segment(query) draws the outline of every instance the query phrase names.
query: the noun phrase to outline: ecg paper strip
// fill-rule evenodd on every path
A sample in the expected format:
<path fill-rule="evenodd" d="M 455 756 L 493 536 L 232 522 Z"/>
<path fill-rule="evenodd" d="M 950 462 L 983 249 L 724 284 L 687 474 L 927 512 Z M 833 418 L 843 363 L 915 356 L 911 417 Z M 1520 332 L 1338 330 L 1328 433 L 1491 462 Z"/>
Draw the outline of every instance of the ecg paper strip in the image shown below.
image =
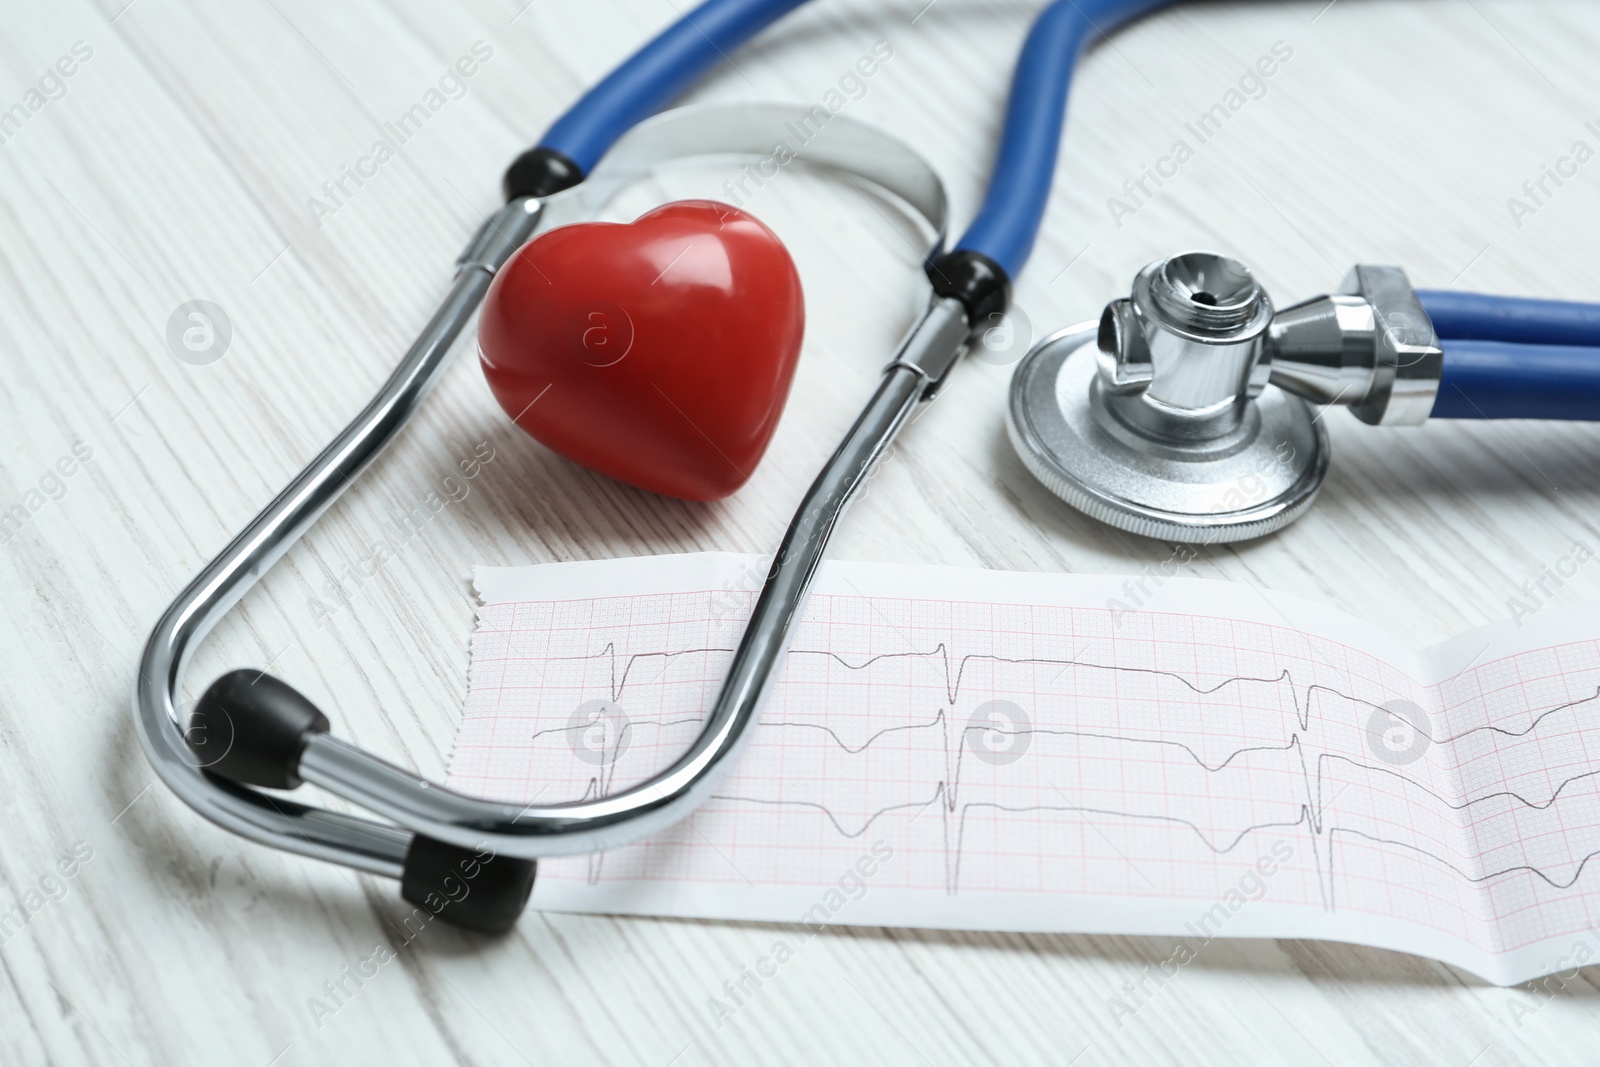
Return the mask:
<path fill-rule="evenodd" d="M 1381 946 L 1442 959 L 1505 985 L 1564 967 L 1600 917 L 1600 877 L 1588 865 L 1600 846 L 1600 625 L 1547 611 L 1522 628 L 1487 627 L 1424 651 L 1321 605 L 1232 583 L 1029 574 L 831 562 L 824 565 L 752 744 L 703 809 L 663 834 L 600 856 L 541 860 L 532 904 L 553 910 L 948 928 L 1175 935 L 1194 949 L 1213 937 L 1311 937 Z M 472 648 L 470 690 L 451 768 L 451 788 L 499 800 L 548 803 L 615 793 L 667 766 L 696 736 L 765 573 L 765 558 L 709 554 L 476 570 L 482 606 Z"/>

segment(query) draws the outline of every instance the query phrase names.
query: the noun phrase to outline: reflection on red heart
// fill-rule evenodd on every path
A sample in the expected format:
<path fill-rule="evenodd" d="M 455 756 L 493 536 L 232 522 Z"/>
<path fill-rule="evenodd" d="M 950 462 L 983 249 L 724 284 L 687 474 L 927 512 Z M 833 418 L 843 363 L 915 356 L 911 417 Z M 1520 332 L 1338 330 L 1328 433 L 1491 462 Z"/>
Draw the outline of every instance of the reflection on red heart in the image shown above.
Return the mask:
<path fill-rule="evenodd" d="M 745 483 L 766 450 L 789 392 L 803 336 L 804 312 L 800 280 L 788 252 L 774 233 L 752 216 L 728 205 L 707 201 L 681 201 L 662 206 L 630 224 L 582 223 L 549 231 L 522 247 L 499 272 L 485 299 L 479 325 L 480 358 L 492 393 L 519 426 L 550 448 L 591 469 L 646 490 L 692 500 L 720 500 Z"/>

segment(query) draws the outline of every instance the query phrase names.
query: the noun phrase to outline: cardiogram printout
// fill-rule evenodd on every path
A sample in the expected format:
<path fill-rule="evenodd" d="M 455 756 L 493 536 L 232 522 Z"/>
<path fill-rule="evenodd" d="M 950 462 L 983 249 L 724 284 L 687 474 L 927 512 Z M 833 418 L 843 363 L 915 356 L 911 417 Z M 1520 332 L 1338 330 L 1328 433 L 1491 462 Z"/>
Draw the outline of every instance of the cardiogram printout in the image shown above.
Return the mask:
<path fill-rule="evenodd" d="M 1472 632 L 1425 651 L 1321 605 L 1232 583 L 1028 574 L 836 562 L 825 564 L 753 742 L 713 799 L 685 822 L 646 841 L 597 856 L 541 861 L 532 904 L 542 909 L 796 922 L 1167 935 L 1197 948 L 1212 937 L 1311 937 L 1381 946 L 1437 958 L 1509 985 L 1600 955 L 1600 791 L 1600 624 L 1548 610 L 1526 621 Z M 451 788 L 499 800 L 548 803 L 615 793 L 667 766 L 696 737 L 766 570 L 764 557 L 708 554 L 476 570 L 482 608 L 473 642 L 469 696 L 451 767 Z"/>

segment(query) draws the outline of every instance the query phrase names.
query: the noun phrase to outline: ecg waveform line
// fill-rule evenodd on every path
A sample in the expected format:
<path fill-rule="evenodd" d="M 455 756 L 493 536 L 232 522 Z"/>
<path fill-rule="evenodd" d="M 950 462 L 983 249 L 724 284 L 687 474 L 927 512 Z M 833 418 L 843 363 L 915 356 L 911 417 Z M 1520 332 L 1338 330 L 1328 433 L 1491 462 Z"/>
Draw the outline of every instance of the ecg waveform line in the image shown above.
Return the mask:
<path fill-rule="evenodd" d="M 1305 749 L 1298 733 L 1282 744 L 1237 747 L 1218 763 L 1210 763 L 1186 742 L 1077 729 L 1033 727 L 1009 730 L 994 726 L 963 726 L 962 732 L 994 732 L 1012 737 L 1035 736 L 1060 736 L 1167 747 L 1183 752 L 1199 768 L 1214 773 L 1227 769 L 1238 757 L 1256 753 L 1289 753 Z M 1419 789 L 1442 806 L 1456 812 L 1495 799 L 1510 799 L 1531 810 L 1548 810 L 1569 785 L 1600 775 L 1600 769 L 1562 779 L 1545 802 L 1530 799 L 1515 790 L 1506 789 L 1453 802 L 1449 796 L 1438 792 L 1388 766 L 1365 763 L 1340 753 L 1318 752 L 1318 802 L 1314 806 L 1320 813 L 1327 806 L 1320 802 L 1321 764 L 1337 761 L 1366 772 L 1389 775 L 1408 787 Z M 761 729 L 811 729 L 826 735 L 844 754 L 859 755 L 889 735 L 944 728 L 947 717 L 943 707 L 927 722 L 884 727 L 872 733 L 860 744 L 853 747 L 828 724 L 797 721 L 760 722 Z M 602 765 L 613 766 L 620 753 L 628 748 L 627 735 L 639 727 L 654 727 L 663 730 L 682 725 L 704 723 L 703 714 L 662 721 L 630 721 L 621 728 L 617 742 L 606 749 Z M 536 731 L 530 736 L 536 741 L 544 737 L 588 729 L 588 725 L 554 727 Z M 1541 720 L 1551 713 L 1596 701 L 1595 696 L 1556 706 L 1537 717 Z M 951 808 L 955 806 L 959 782 L 959 755 L 958 772 L 951 784 Z M 602 796 L 607 793 L 607 780 L 597 777 L 592 780 Z"/>
<path fill-rule="evenodd" d="M 1383 706 L 1318 682 L 1300 687 L 1287 667 L 1275 675 L 1233 675 L 1211 686 L 1198 685 L 1179 671 L 1048 657 L 1008 657 L 989 654 L 964 654 L 953 668 L 948 646 L 942 641 L 931 650 L 848 657 L 830 650 L 790 649 L 788 656 L 824 656 L 848 671 L 861 672 L 890 659 L 937 659 L 942 663 L 945 694 L 951 706 L 958 702 L 969 665 L 980 660 L 1011 666 L 1054 666 L 1161 677 L 1180 683 L 1197 696 L 1212 696 L 1235 684 L 1281 685 L 1287 688 L 1298 728 L 1284 744 L 1240 746 L 1213 764 L 1187 742 L 1100 731 L 1033 726 L 1016 730 L 967 725 L 960 729 L 961 740 L 952 746 L 945 707 L 937 710 L 927 721 L 880 728 L 853 748 L 828 724 L 783 720 L 761 723 L 762 728 L 819 730 L 847 755 L 860 755 L 888 736 L 937 730 L 943 748 L 945 777 L 935 783 L 930 798 L 887 805 L 868 813 L 858 829 L 850 831 L 833 810 L 821 802 L 720 794 L 712 798 L 723 802 L 811 810 L 820 813 L 843 839 L 857 839 L 881 818 L 898 812 L 938 807 L 945 822 L 947 892 L 958 893 L 968 814 L 982 808 L 1014 814 L 1048 811 L 1184 826 L 1213 854 L 1228 854 L 1254 832 L 1302 827 L 1326 844 L 1315 851 L 1324 906 L 1335 907 L 1335 844 L 1339 833 L 1405 849 L 1430 858 L 1465 881 L 1476 884 L 1519 873 L 1531 873 L 1555 889 L 1571 889 L 1600 849 L 1583 856 L 1565 881 L 1536 864 L 1516 864 L 1480 874 L 1464 869 L 1450 859 L 1422 846 L 1326 823 L 1326 812 L 1336 798 L 1325 799 L 1328 764 L 1336 762 L 1396 779 L 1408 790 L 1419 790 L 1449 812 L 1498 799 L 1507 799 L 1531 810 L 1549 810 L 1572 783 L 1600 776 L 1600 769 L 1564 778 L 1542 804 L 1508 788 L 1475 797 L 1451 798 L 1389 766 L 1365 763 L 1340 753 L 1318 751 L 1314 769 L 1307 767 L 1303 734 L 1309 731 L 1319 693 L 1374 710 Z M 1292 753 L 1299 764 L 1306 798 L 1296 819 L 1268 821 L 1246 826 L 1220 845 L 1197 823 L 1179 816 L 1064 804 L 1009 805 L 993 801 L 960 802 L 962 770 L 971 731 L 1082 738 L 1123 744 L 1152 745 L 1183 752 L 1193 764 L 1209 774 L 1221 773 L 1242 756 L 1254 753 Z M 638 663 L 662 659 L 664 668 L 646 684 L 663 684 L 669 667 L 689 656 L 732 655 L 732 648 L 706 647 L 624 654 L 610 641 L 598 653 L 544 658 L 549 662 L 609 661 L 610 700 L 620 704 Z M 1531 713 L 1527 727 L 1517 730 L 1489 722 L 1434 739 L 1420 724 L 1409 724 L 1432 743 L 1448 746 L 1482 732 L 1516 739 L 1529 736 L 1550 716 L 1600 702 L 1600 685 L 1594 694 Z M 624 725 L 600 773 L 590 778 L 583 797 L 608 795 L 615 782 L 617 755 L 627 747 L 628 732 L 649 725 L 660 730 L 703 722 L 699 714 L 662 722 L 630 720 Z M 583 727 L 567 726 L 536 731 L 533 740 Z M 591 866 L 591 877 L 598 877 L 599 866 Z"/>
<path fill-rule="evenodd" d="M 863 671 L 883 661 L 899 659 L 931 659 L 937 657 L 942 661 L 948 704 L 956 704 L 969 662 L 980 661 L 1019 666 L 1035 665 L 1085 668 L 1169 678 L 1182 684 L 1198 696 L 1210 696 L 1233 684 L 1287 684 L 1300 730 L 1308 730 L 1311 716 L 1310 696 L 1320 691 L 1375 710 L 1382 706 L 1321 683 L 1307 683 L 1304 709 L 1298 697 L 1292 671 L 1286 668 L 1275 675 L 1233 675 L 1208 688 L 1191 682 L 1183 673 L 1167 669 L 1103 664 L 1074 658 L 1036 657 L 1007 657 L 984 653 L 963 654 L 952 678 L 950 655 L 945 642 L 939 642 L 932 650 L 871 654 L 856 663 L 831 650 L 789 649 L 787 656 L 817 656 L 829 658 L 848 670 Z M 611 700 L 620 702 L 635 664 L 646 659 L 676 659 L 699 654 L 733 654 L 734 648 L 716 646 L 628 654 L 619 680 L 615 663 L 625 656 L 609 641 L 599 652 L 581 655 L 541 657 L 548 662 L 609 660 L 611 664 Z M 1592 695 L 1560 703 L 1533 715 L 1527 728 L 1516 730 L 1488 723 L 1439 738 L 1432 737 L 1423 726 L 1409 724 L 1432 744 L 1449 745 L 1477 733 L 1490 732 L 1513 738 L 1525 737 L 1545 717 L 1566 709 L 1600 700 L 1600 683 Z M 646 684 L 660 683 L 659 675 Z"/>
<path fill-rule="evenodd" d="M 1410 787 L 1419 789 L 1454 812 L 1489 800 L 1510 798 L 1530 810 L 1548 810 L 1569 785 L 1600 775 L 1600 769 L 1564 778 L 1544 803 L 1531 800 L 1512 790 L 1503 790 L 1451 804 L 1449 798 L 1385 766 L 1364 763 L 1338 753 L 1317 754 L 1317 803 L 1302 806 L 1300 819 L 1254 824 L 1237 833 L 1227 845 L 1216 844 L 1197 823 L 1179 817 L 1075 805 L 1005 805 L 994 802 L 974 802 L 961 806 L 951 881 L 953 889 L 959 886 L 960 843 L 965 837 L 965 813 L 975 808 L 993 808 L 1013 813 L 1055 811 L 1140 820 L 1163 821 L 1186 827 L 1214 854 L 1228 854 L 1251 833 L 1269 829 L 1305 826 L 1314 834 L 1328 833 L 1330 848 L 1335 834 L 1346 833 L 1379 843 L 1412 849 L 1449 867 L 1465 880 L 1479 883 L 1520 871 L 1534 874 L 1555 888 L 1570 888 L 1581 875 L 1583 869 L 1600 851 L 1589 853 L 1577 864 L 1572 878 L 1562 883 L 1550 877 L 1542 868 L 1519 864 L 1476 876 L 1436 853 L 1396 839 L 1382 838 L 1349 827 L 1325 827 L 1326 804 L 1321 800 L 1325 763 L 1341 762 L 1367 772 L 1388 775 Z M 854 840 L 864 835 L 879 818 L 904 810 L 926 810 L 948 797 L 942 807 L 954 814 L 958 809 L 961 752 L 965 744 L 956 746 L 957 770 L 951 782 L 937 782 L 932 797 L 884 806 L 868 814 L 856 830 L 849 829 L 827 805 L 814 801 L 774 799 L 717 793 L 713 800 L 780 807 L 800 807 L 820 812 L 841 837 Z M 1064 736 L 1169 746 L 1183 751 L 1197 767 L 1215 774 L 1227 768 L 1239 755 L 1257 752 L 1303 752 L 1302 740 L 1296 735 L 1283 745 L 1238 748 L 1219 764 L 1209 764 L 1186 743 L 1089 731 L 1037 728 L 1009 731 L 991 727 L 966 726 L 962 731 L 992 731 L 1012 736 L 1035 735 Z M 886 735 L 943 726 L 946 717 L 942 708 L 930 722 L 881 728 L 853 749 L 825 724 L 781 721 L 761 724 L 762 728 L 797 728 L 817 730 L 827 735 L 842 752 L 858 756 Z M 630 722 L 621 729 L 623 735 L 640 726 L 664 728 L 704 722 L 703 715 L 662 722 Z M 579 799 L 608 795 L 608 778 L 593 776 Z M 579 726 L 536 731 L 534 738 L 586 728 Z M 626 742 L 620 739 L 612 752 L 626 748 Z M 1333 881 L 1330 861 L 1330 890 Z"/>

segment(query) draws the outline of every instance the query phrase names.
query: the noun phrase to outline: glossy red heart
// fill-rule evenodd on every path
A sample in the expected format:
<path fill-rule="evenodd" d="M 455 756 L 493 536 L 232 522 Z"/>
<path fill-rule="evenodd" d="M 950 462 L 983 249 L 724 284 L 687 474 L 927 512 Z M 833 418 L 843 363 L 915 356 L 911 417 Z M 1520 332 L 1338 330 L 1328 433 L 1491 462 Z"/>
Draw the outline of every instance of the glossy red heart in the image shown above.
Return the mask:
<path fill-rule="evenodd" d="M 800 280 L 787 250 L 773 232 L 748 213 L 712 201 L 682 201 L 661 206 L 630 224 L 581 223 L 546 232 L 521 248 L 500 271 L 487 293 L 479 324 L 480 357 L 491 391 L 517 424 L 551 449 L 591 469 L 649 491 L 696 501 L 725 498 L 748 480 L 770 442 L 788 395 L 803 337 L 804 311 Z"/>

